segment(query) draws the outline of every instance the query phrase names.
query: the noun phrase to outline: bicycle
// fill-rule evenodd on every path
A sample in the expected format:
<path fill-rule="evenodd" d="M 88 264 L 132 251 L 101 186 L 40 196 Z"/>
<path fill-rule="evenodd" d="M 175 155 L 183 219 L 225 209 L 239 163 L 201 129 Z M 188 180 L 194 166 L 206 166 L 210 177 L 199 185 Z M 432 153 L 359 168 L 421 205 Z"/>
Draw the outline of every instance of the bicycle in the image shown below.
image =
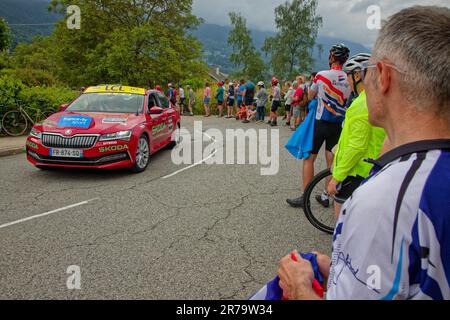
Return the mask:
<path fill-rule="evenodd" d="M 335 229 L 336 221 L 334 210 L 334 206 L 332 197 L 329 198 L 327 206 L 318 201 L 326 189 L 327 183 L 331 177 L 331 170 L 326 169 L 315 176 L 304 192 L 303 203 L 303 209 L 307 218 L 314 227 L 328 234 L 333 234 Z"/>
<path fill-rule="evenodd" d="M 18 110 L 13 110 L 5 113 L 2 119 L 2 128 L 8 135 L 13 136 L 21 136 L 28 130 L 28 121 L 33 125 L 47 118 L 53 114 L 53 111 L 41 111 L 40 109 L 28 107 L 24 107 L 18 102 Z M 35 115 L 35 119 L 32 118 L 27 111 L 32 111 Z"/>

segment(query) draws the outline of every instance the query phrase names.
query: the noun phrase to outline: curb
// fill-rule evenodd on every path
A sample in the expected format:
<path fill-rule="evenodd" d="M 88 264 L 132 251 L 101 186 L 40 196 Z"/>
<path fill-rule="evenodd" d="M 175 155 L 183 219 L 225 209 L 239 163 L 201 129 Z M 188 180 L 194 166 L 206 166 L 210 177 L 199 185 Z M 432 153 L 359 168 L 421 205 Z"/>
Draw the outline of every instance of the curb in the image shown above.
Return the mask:
<path fill-rule="evenodd" d="M 22 147 L 18 148 L 4 150 L 0 150 L 0 157 L 4 157 L 17 155 L 20 154 L 25 153 L 25 147 Z"/>

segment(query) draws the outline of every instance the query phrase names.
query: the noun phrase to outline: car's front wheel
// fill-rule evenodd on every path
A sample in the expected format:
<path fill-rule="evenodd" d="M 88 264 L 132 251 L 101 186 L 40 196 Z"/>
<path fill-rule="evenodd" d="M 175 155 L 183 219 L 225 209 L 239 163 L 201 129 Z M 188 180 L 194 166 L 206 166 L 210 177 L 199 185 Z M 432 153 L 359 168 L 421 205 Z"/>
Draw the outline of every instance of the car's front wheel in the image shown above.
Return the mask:
<path fill-rule="evenodd" d="M 140 173 L 144 171 L 145 171 L 149 164 L 150 160 L 150 150 L 148 138 L 144 135 L 142 135 L 139 139 L 137 148 L 136 153 L 134 166 L 132 167 L 132 171 L 136 173 Z"/>

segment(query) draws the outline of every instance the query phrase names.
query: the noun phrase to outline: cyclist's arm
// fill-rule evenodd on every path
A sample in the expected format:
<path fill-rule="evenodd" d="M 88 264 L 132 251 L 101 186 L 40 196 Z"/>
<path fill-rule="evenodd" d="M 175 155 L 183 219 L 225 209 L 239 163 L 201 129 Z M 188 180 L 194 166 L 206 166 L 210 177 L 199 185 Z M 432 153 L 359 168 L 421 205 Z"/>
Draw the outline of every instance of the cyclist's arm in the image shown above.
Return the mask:
<path fill-rule="evenodd" d="M 347 125 L 351 126 L 351 131 L 348 138 L 348 143 L 345 149 L 339 148 L 335 160 L 333 172 L 333 178 L 340 182 L 344 181 L 348 176 L 351 171 L 363 158 L 368 146 L 370 137 L 370 125 L 364 117 L 359 117 L 346 124 Z"/>

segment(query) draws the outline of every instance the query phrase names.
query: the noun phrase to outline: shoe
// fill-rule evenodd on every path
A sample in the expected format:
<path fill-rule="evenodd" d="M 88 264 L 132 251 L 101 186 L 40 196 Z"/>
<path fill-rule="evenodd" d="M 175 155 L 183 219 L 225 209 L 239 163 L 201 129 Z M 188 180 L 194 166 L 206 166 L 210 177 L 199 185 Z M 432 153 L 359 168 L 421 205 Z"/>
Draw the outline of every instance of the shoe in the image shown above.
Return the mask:
<path fill-rule="evenodd" d="M 273 122 L 269 120 L 267 123 L 269 125 L 273 124 L 271 123 Z"/>
<path fill-rule="evenodd" d="M 257 122 L 256 120 L 256 124 L 260 124 L 264 122 L 262 120 L 258 120 Z"/>
<path fill-rule="evenodd" d="M 244 123 L 246 124 L 251 122 L 249 120 L 245 120 L 241 122 Z"/>
<path fill-rule="evenodd" d="M 303 196 L 300 197 L 295 199 L 287 199 L 287 202 L 291 207 L 296 208 L 303 208 Z"/>
<path fill-rule="evenodd" d="M 277 126 L 277 122 L 273 122 L 270 124 L 272 127 L 276 127 Z"/>
<path fill-rule="evenodd" d="M 317 202 L 323 206 L 325 208 L 329 208 L 330 206 L 330 201 L 328 197 L 325 200 L 323 196 L 324 195 L 317 195 L 315 198 Z"/>

